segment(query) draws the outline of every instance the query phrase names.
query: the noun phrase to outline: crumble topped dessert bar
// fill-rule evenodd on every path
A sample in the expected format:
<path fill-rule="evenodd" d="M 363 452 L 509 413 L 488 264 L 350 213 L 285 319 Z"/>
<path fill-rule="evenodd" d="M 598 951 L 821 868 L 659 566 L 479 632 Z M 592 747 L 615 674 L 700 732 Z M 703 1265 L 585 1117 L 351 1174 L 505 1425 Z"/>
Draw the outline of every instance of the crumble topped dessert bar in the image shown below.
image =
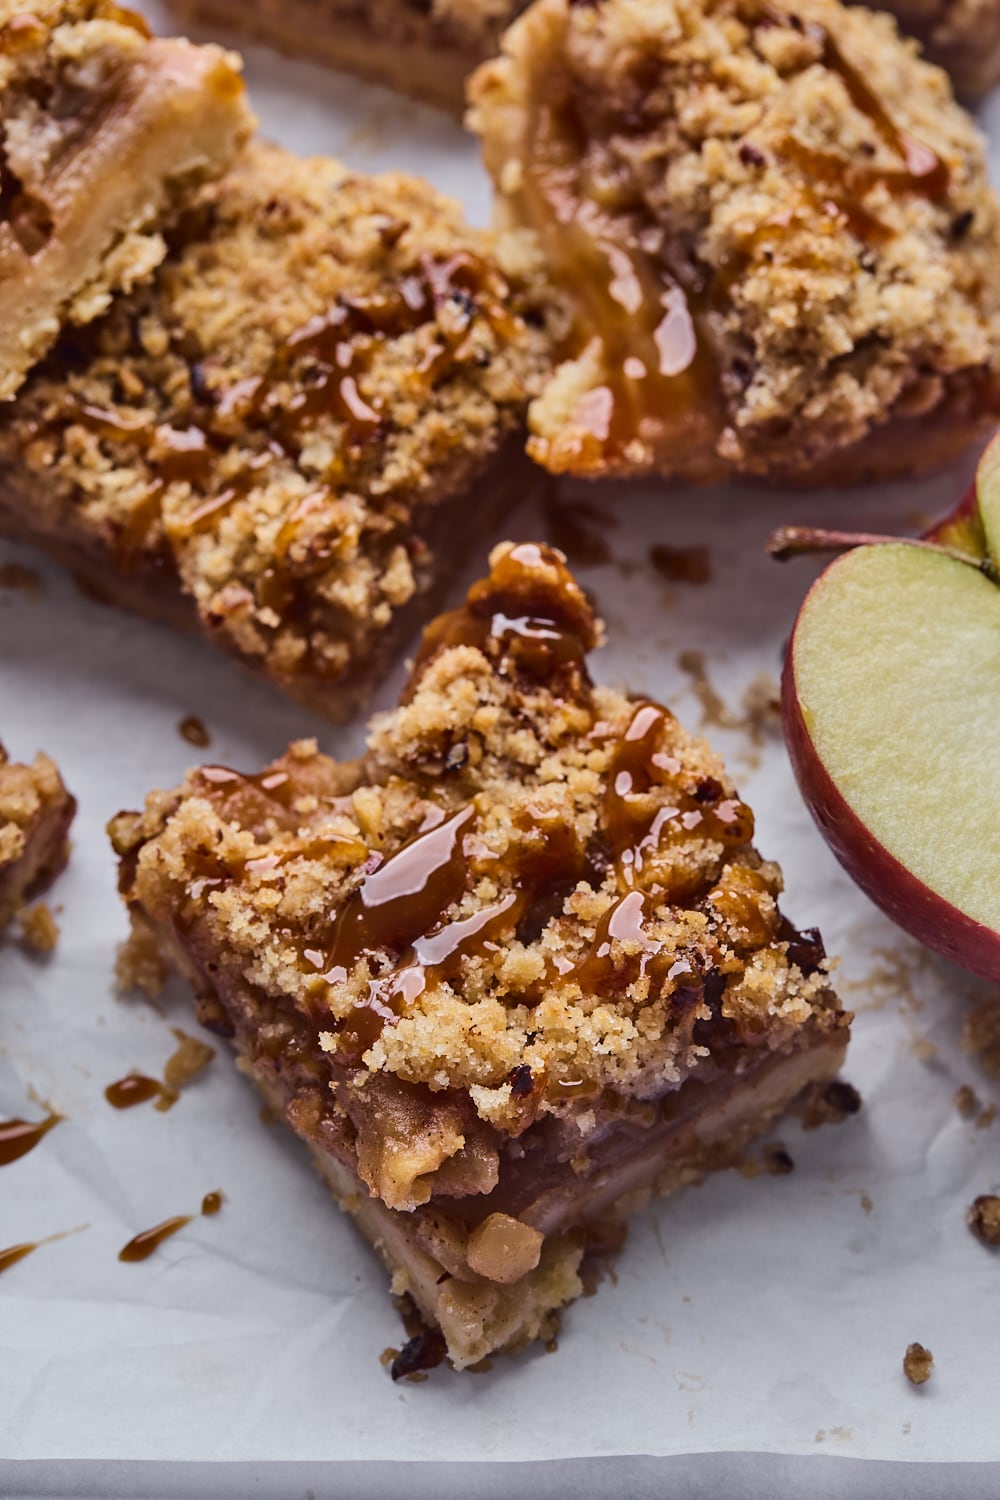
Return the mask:
<path fill-rule="evenodd" d="M 68 833 L 76 808 L 75 800 L 64 787 L 57 767 L 49 757 L 40 753 L 31 765 L 11 763 L 5 750 L 0 744 L 0 929 L 7 925 L 25 901 L 45 889 L 64 867 L 69 853 Z"/>
<path fill-rule="evenodd" d="M 124 605 L 200 628 L 309 706 L 333 716 L 347 714 L 391 658 L 395 639 L 412 626 L 404 607 L 427 592 L 445 560 L 452 567 L 464 537 L 492 524 L 497 503 L 520 494 L 529 465 L 523 454 L 523 413 L 548 349 L 543 334 L 518 316 L 516 290 L 499 270 L 497 241 L 463 225 L 457 207 L 420 181 L 399 175 L 360 177 L 331 160 L 297 158 L 275 147 L 255 144 L 223 180 L 204 189 L 172 238 L 168 257 L 151 284 L 118 301 L 98 327 L 68 334 L 0 421 L 0 530 L 39 543 Z"/>
<path fill-rule="evenodd" d="M 766 0 L 540 0 L 506 33 L 503 58 L 484 65 L 471 82 L 472 119 L 500 195 L 502 222 L 530 227 L 567 307 L 563 362 L 530 413 L 532 456 L 552 471 L 593 475 L 659 472 L 705 482 L 739 474 L 830 483 L 912 473 L 943 462 L 994 421 L 1000 408 L 1000 211 L 987 181 L 982 138 L 951 96 L 946 78 L 899 38 L 892 19 L 830 0 L 803 0 L 787 10 Z"/>
<path fill-rule="evenodd" d="M 172 9 L 188 23 L 205 25 L 267 43 L 282 52 L 341 68 L 459 114 L 464 106 L 466 76 L 481 62 L 497 52 L 502 31 L 526 6 L 526 0 L 409 0 L 274 0 L 171 0 Z"/>
<path fill-rule="evenodd" d="M 318 1167 L 429 1322 L 439 1327 L 457 1367 L 551 1332 L 554 1311 L 579 1294 L 583 1252 L 614 1243 L 624 1217 L 654 1190 L 667 1192 L 739 1158 L 742 1149 L 808 1082 L 832 1077 L 843 1059 L 850 1025 L 830 986 L 818 934 L 796 932 L 779 912 L 780 872 L 753 848 L 753 813 L 739 800 L 718 757 L 660 705 L 592 685 L 585 660 L 601 629 L 559 552 L 537 544 L 503 545 L 465 605 L 430 625 L 399 709 L 374 719 L 365 760 L 339 765 L 301 741 L 257 776 L 210 764 L 190 773 L 182 789 L 151 794 L 144 813 L 121 813 L 110 826 L 139 948 L 155 942 L 193 986 L 201 1021 L 231 1037 L 242 1066 L 312 1149 Z"/>
<path fill-rule="evenodd" d="M 928 58 L 949 72 L 960 95 L 968 99 L 978 98 L 1000 81 L 1000 0 L 885 0 L 884 8 L 895 15 L 903 29 L 919 39 Z"/>
<path fill-rule="evenodd" d="M 213 46 L 195 47 L 186 41 L 152 39 L 142 18 L 109 0 L 50 0 L 33 8 L 14 0 L 0 0 L 0 399 L 10 399 L 33 364 L 49 350 L 66 320 L 84 324 L 105 311 L 114 292 L 129 289 L 147 277 L 165 253 L 160 224 L 194 186 L 223 172 L 252 128 L 237 57 Z"/>

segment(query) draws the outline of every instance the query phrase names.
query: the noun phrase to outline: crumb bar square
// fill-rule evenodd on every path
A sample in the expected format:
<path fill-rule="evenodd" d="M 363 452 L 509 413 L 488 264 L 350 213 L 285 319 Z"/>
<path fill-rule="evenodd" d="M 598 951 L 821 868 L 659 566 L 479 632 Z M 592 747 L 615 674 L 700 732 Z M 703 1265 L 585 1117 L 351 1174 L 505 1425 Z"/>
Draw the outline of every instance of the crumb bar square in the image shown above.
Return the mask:
<path fill-rule="evenodd" d="M 625 1218 L 654 1192 L 669 1192 L 729 1163 L 806 1085 L 833 1077 L 843 1060 L 851 1021 L 834 996 L 819 934 L 797 932 L 780 913 L 781 872 L 753 847 L 753 817 L 708 745 L 688 735 L 666 707 L 592 684 L 585 659 L 602 630 L 560 553 L 538 544 L 502 545 L 465 604 L 430 625 L 399 709 L 374 719 L 364 760 L 339 765 L 302 741 L 258 775 L 210 764 L 111 824 L 123 895 L 135 922 L 134 948 L 147 970 L 151 944 L 191 982 L 202 1022 L 231 1038 L 243 1068 L 311 1149 L 316 1165 L 460 1367 L 552 1333 L 556 1310 L 580 1294 L 583 1255 L 620 1242 Z"/>
<path fill-rule="evenodd" d="M 431 0 L 418 4 L 405 0 L 299 0 L 170 0 L 171 8 L 186 25 L 208 26 L 222 36 L 236 35 L 273 46 L 279 51 L 354 73 L 458 114 L 464 106 L 466 77 L 480 63 L 497 52 L 502 31 L 525 7 L 527 0 Z"/>
<path fill-rule="evenodd" d="M 982 138 L 951 93 L 945 73 L 925 63 L 889 17 L 829 0 L 802 0 L 791 9 L 760 0 L 604 0 L 596 5 L 540 0 L 505 34 L 503 57 L 483 65 L 470 84 L 472 119 L 498 191 L 503 222 L 531 230 L 550 273 L 564 359 L 530 412 L 532 456 L 552 471 L 591 475 L 660 473 L 705 482 L 737 475 L 826 484 L 893 478 L 939 466 L 995 423 L 1000 405 L 1000 209 L 988 182 Z"/>
<path fill-rule="evenodd" d="M 25 901 L 44 890 L 64 868 L 69 852 L 68 832 L 76 809 L 75 799 L 66 791 L 55 763 L 41 752 L 30 765 L 11 762 L 0 744 L 0 929 L 7 925 Z"/>
<path fill-rule="evenodd" d="M 214 46 L 196 47 L 185 41 L 152 39 L 142 18 L 108 0 L 55 0 L 32 9 L 13 0 L 0 0 L 0 401 L 11 398 L 32 366 L 52 347 L 64 322 L 87 323 L 106 309 L 114 292 L 131 288 L 150 274 L 165 252 L 160 227 L 194 186 L 223 172 L 252 128 L 237 57 Z"/>
<path fill-rule="evenodd" d="M 501 271 L 498 240 L 464 226 L 457 207 L 420 181 L 395 174 L 366 178 L 328 159 L 305 159 L 256 143 L 222 181 L 204 189 L 172 235 L 168 256 L 151 283 L 117 302 L 97 327 L 69 334 L 0 419 L 0 530 L 40 544 L 116 602 L 198 629 L 307 705 L 333 717 L 345 716 L 372 687 L 445 566 L 454 567 L 466 537 L 492 525 L 498 506 L 519 499 L 531 468 L 523 453 L 523 415 L 545 358 L 545 335 L 520 317 L 516 284 Z"/>

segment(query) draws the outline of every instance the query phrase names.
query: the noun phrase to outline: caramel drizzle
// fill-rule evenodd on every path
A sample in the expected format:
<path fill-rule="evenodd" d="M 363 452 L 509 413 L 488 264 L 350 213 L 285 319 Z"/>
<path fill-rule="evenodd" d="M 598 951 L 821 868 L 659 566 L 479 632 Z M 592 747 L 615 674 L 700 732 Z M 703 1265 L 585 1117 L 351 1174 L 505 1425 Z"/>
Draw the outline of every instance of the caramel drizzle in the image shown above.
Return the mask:
<path fill-rule="evenodd" d="M 139 1233 L 122 1248 L 118 1255 L 119 1261 L 130 1263 L 140 1262 L 149 1258 L 161 1244 L 192 1222 L 198 1214 L 174 1216 L 148 1230 Z M 213 1216 L 219 1212 L 223 1201 L 223 1194 L 218 1190 L 207 1193 L 203 1199 L 200 1212 L 201 1216 Z"/>
<path fill-rule="evenodd" d="M 150 1100 L 155 1100 L 157 1110 L 165 1112 L 172 1108 L 179 1098 L 178 1092 L 163 1082 L 142 1074 L 131 1073 L 107 1086 L 104 1091 L 107 1102 L 114 1108 L 120 1111 L 130 1109 Z"/>
<path fill-rule="evenodd" d="M 580 693 L 590 689 L 585 655 L 594 642 L 592 619 L 582 617 L 580 607 L 560 610 L 559 596 L 548 579 L 542 582 L 542 570 L 554 570 L 558 588 L 578 592 L 559 555 L 543 544 L 523 543 L 515 547 L 496 564 L 489 577 L 470 589 L 465 605 L 439 616 L 426 628 L 402 702 L 410 701 L 426 666 L 441 652 L 461 646 L 475 647 L 490 656 L 500 677 L 521 673 L 554 689 L 559 678 Z"/>
<path fill-rule="evenodd" d="M 251 491 L 278 457 L 297 461 L 304 431 L 325 415 L 341 422 L 345 438 L 324 479 L 331 489 L 344 482 L 351 467 L 383 432 L 384 416 L 379 398 L 365 394 L 361 385 L 379 347 L 431 321 L 444 303 L 456 304 L 458 313 L 447 320 L 423 365 L 414 373 L 426 385 L 446 377 L 476 316 L 482 314 L 502 336 L 513 337 L 518 326 L 503 304 L 508 291 L 498 272 L 469 251 L 460 251 L 446 260 L 428 256 L 388 294 L 341 299 L 325 313 L 313 317 L 286 338 L 262 376 L 238 381 L 216 401 L 216 420 L 197 422 L 183 428 L 146 419 L 132 420 L 87 403 L 69 404 L 63 418 L 110 440 L 141 448 L 155 478 L 118 539 L 120 565 L 130 567 L 161 517 L 163 493 L 168 485 L 183 480 L 201 498 L 171 530 L 170 540 L 177 544 L 217 525 L 235 503 Z M 210 494 L 220 458 L 233 446 L 226 424 L 235 419 L 263 432 L 268 445 L 225 480 L 218 494 Z M 283 557 L 296 535 L 285 525 Z"/>
<path fill-rule="evenodd" d="M 37 1146 L 46 1134 L 62 1121 L 63 1117 L 54 1112 L 40 1122 L 30 1122 L 17 1118 L 0 1122 L 0 1166 L 9 1165 L 27 1154 Z"/>

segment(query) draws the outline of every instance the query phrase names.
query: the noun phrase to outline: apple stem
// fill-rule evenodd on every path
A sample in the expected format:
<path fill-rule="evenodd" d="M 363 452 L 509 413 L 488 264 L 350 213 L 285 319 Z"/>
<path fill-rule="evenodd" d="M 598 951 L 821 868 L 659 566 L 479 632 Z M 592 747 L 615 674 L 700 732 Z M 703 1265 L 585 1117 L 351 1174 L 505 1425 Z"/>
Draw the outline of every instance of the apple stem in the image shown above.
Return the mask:
<path fill-rule="evenodd" d="M 989 558 L 980 558 L 954 547 L 922 539 L 858 532 L 853 532 L 795 526 L 783 526 L 773 531 L 767 542 L 767 552 L 776 560 L 783 561 L 797 556 L 825 552 L 839 553 L 862 546 L 900 542 L 938 552 L 977 569 L 995 582 L 1000 581 L 996 564 Z"/>

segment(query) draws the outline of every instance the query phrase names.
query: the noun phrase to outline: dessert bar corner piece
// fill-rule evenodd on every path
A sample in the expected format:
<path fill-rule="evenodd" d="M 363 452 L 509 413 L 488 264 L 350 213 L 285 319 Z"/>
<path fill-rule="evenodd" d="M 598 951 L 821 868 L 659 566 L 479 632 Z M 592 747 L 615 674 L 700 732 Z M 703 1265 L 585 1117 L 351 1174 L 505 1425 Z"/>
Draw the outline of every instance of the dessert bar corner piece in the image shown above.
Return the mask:
<path fill-rule="evenodd" d="M 75 800 L 64 787 L 57 767 L 48 756 L 39 753 L 31 765 L 12 763 L 0 744 L 0 931 L 11 920 L 24 902 L 45 889 L 64 867 L 69 853 L 68 833 L 76 808 Z"/>
<path fill-rule="evenodd" d="M 34 8 L 17 0 L 0 0 L 0 399 L 10 399 L 31 367 L 52 347 L 64 322 L 86 323 L 105 310 L 114 292 L 128 289 L 148 275 L 163 255 L 162 226 L 192 188 L 224 171 L 252 129 L 237 58 L 214 46 L 196 47 L 186 41 L 152 39 L 142 18 L 109 0 L 50 0 Z"/>
<path fill-rule="evenodd" d="M 412 0 L 371 0 L 363 6 L 352 0 L 256 0 L 171 0 L 171 8 L 183 22 L 210 26 L 220 34 L 246 37 L 269 44 L 282 52 L 343 69 L 458 114 L 463 109 L 466 77 L 478 64 L 496 52 L 503 29 L 525 6 L 528 0 L 430 0 L 415 5 Z"/>
<path fill-rule="evenodd" d="M 504 545 L 465 604 L 430 625 L 399 709 L 374 719 L 364 760 L 338 765 L 302 741 L 256 776 L 211 764 L 111 824 L 124 896 L 144 945 L 152 940 L 193 986 L 202 1022 L 231 1037 L 241 1065 L 309 1146 L 320 1171 L 460 1367 L 552 1333 L 557 1309 L 580 1294 L 582 1256 L 620 1241 L 625 1216 L 654 1192 L 669 1192 L 739 1158 L 743 1149 L 807 1083 L 832 1078 L 843 1059 L 850 1023 L 831 989 L 819 936 L 795 931 L 778 910 L 781 875 L 752 845 L 753 819 L 712 750 L 686 733 L 666 707 L 591 684 L 585 659 L 601 629 L 559 552 L 537 544 Z"/>
<path fill-rule="evenodd" d="M 833 0 L 798 0 L 790 7 L 759 0 L 603 0 L 595 6 L 540 0 L 505 34 L 503 57 L 484 64 L 470 84 L 471 118 L 498 191 L 503 220 L 533 231 L 567 304 L 566 356 L 530 412 L 531 452 L 549 470 L 593 475 L 658 472 L 706 482 L 744 473 L 798 482 L 853 482 L 915 473 L 942 464 L 994 423 L 1000 407 L 1000 209 L 988 181 L 982 136 L 952 97 L 945 74 L 922 60 L 889 17 Z"/>
<path fill-rule="evenodd" d="M 119 300 L 97 326 L 68 334 L 0 419 L 0 531 L 40 545 L 115 602 L 202 632 L 308 706 L 331 717 L 345 717 L 371 690 L 446 567 L 453 568 L 466 540 L 492 527 L 499 507 L 519 497 L 532 476 L 523 441 L 523 415 L 547 361 L 546 335 L 519 313 L 528 291 L 501 267 L 502 241 L 465 226 L 457 206 L 417 179 L 393 173 L 368 178 L 327 159 L 303 159 L 255 142 L 222 180 L 203 189 L 172 235 L 168 256 L 150 283 Z"/>

